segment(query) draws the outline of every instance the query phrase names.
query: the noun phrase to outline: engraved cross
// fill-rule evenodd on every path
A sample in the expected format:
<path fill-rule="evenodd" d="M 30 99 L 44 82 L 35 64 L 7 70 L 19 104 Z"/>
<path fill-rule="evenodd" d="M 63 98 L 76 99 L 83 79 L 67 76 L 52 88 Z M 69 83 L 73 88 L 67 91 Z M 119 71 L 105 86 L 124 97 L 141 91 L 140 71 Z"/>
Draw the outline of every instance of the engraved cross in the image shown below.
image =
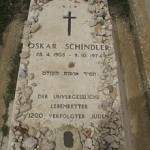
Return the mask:
<path fill-rule="evenodd" d="M 68 19 L 68 36 L 71 36 L 71 19 L 76 19 L 76 17 L 72 17 L 71 14 L 70 10 L 68 13 L 68 16 L 65 16 L 62 18 L 67 19 Z"/>

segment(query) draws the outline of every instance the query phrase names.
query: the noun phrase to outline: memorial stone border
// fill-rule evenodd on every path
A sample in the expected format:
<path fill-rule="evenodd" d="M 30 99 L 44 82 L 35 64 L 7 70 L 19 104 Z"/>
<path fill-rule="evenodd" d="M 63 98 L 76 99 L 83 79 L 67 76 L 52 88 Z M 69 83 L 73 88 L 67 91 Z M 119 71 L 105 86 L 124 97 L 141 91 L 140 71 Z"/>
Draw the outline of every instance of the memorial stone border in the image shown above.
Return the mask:
<path fill-rule="evenodd" d="M 64 150 L 68 149 L 73 150 L 80 150 L 117 149 L 121 149 L 124 145 L 124 134 L 121 111 L 120 100 L 120 95 L 118 82 L 117 63 L 113 43 L 111 18 L 109 14 L 108 4 L 107 0 L 71 0 L 55 0 L 51 1 L 45 0 L 31 0 L 31 2 L 28 19 L 25 23 L 23 39 L 22 38 L 23 46 L 22 52 L 20 55 L 21 59 L 16 92 L 16 96 L 14 102 L 12 118 L 9 136 L 9 141 L 8 150 L 19 150 L 23 149 L 28 150 Z M 61 19 L 64 23 L 63 30 L 65 39 L 59 38 L 58 27 L 61 22 L 54 26 L 55 34 L 53 44 L 44 43 L 34 40 L 39 40 L 41 36 L 46 39 L 49 33 L 51 37 L 52 27 L 51 31 L 43 30 L 47 27 L 44 21 L 52 22 L 57 20 L 49 18 L 48 10 L 56 8 L 64 10 L 65 16 L 57 13 L 56 17 L 61 16 Z M 74 28 L 77 27 L 75 23 L 80 19 L 78 7 L 80 8 L 81 13 L 86 10 L 87 18 L 90 16 L 90 20 L 83 20 L 83 25 L 85 28 L 85 36 L 81 35 L 81 41 L 84 42 L 83 37 L 90 36 L 84 44 L 71 43 L 74 41 L 64 41 L 77 35 L 77 34 Z M 58 92 L 67 91 L 66 88 L 72 91 L 72 94 L 68 93 L 60 98 L 62 103 L 59 108 L 65 105 L 62 101 L 69 101 L 68 108 L 64 113 L 58 108 L 58 100 L 56 105 L 50 96 L 51 92 L 58 91 L 52 97 L 58 99 Z M 45 62 L 51 62 L 47 65 L 50 71 L 46 70 L 39 74 L 36 73 L 46 67 L 39 64 Z M 68 68 L 73 69 L 77 67 L 77 71 L 70 71 L 66 70 L 62 73 L 64 65 L 68 64 Z M 66 43 L 66 52 L 71 49 L 70 56 L 63 52 L 62 44 Z M 79 92 L 83 89 L 87 95 L 77 94 L 75 90 Z M 56 115 L 50 114 L 54 107 L 57 113 Z M 38 87 L 45 85 L 47 92 Z M 45 110 L 49 115 L 49 119 L 44 115 Z M 58 53 L 52 54 L 53 50 L 58 50 Z M 70 144 L 66 144 L 65 139 L 69 141 L 71 139 Z M 61 50 L 57 47 L 61 42 Z M 73 80 L 77 80 L 78 88 Z M 92 94 L 87 94 L 90 90 L 93 90 Z M 89 115 L 92 115 L 93 119 L 89 120 Z M 62 81 L 64 77 L 65 76 L 70 77 Z M 91 38 L 91 43 L 86 42 Z M 89 70 L 83 72 L 84 68 Z M 54 91 L 51 86 L 51 85 L 54 85 Z M 44 33 L 42 35 L 38 35 L 38 33 Z M 60 80 L 64 84 L 59 84 Z M 75 110 L 70 110 L 69 107 L 73 109 L 75 108 Z M 54 68 L 52 62 L 56 65 Z M 61 66 L 59 70 L 57 65 Z M 82 103 L 79 105 L 79 99 Z M 79 42 L 80 39 L 75 37 Z M 83 15 L 81 19 L 85 19 Z M 46 52 L 50 50 L 50 54 Z M 56 68 L 56 70 L 50 70 L 51 69 Z M 70 88 L 66 86 L 70 84 Z M 45 16 L 44 19 L 40 16 Z M 63 87 L 56 87 L 60 85 Z M 82 6 L 88 6 L 85 8 Z M 79 52 L 84 51 L 85 53 Z M 43 81 L 43 76 L 45 76 Z"/>

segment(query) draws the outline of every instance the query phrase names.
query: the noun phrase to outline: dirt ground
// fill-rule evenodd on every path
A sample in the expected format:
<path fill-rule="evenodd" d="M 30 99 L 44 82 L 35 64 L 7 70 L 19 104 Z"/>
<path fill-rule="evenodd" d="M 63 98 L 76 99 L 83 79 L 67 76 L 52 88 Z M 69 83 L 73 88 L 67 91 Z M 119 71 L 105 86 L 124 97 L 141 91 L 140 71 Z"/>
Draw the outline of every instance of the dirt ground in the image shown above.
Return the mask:
<path fill-rule="evenodd" d="M 136 49 L 134 44 L 133 37 L 130 31 L 126 22 L 120 20 L 113 17 L 114 36 L 115 42 L 116 54 L 118 57 L 118 61 L 120 66 L 118 70 L 120 83 L 120 88 L 122 100 L 122 106 L 124 123 L 124 127 L 127 145 L 126 150 L 150 150 L 149 143 L 150 135 L 148 131 L 149 131 L 148 124 L 149 126 L 148 114 L 146 105 L 146 101 L 140 73 L 136 55 Z"/>
<path fill-rule="evenodd" d="M 17 46 L 18 43 L 20 43 L 22 33 L 23 25 L 22 20 L 21 22 L 19 18 L 14 20 L 8 25 L 8 26 L 5 33 L 4 34 L 4 42 L 2 47 L 0 47 L 0 129 L 3 125 L 3 121 L 2 117 L 5 111 L 5 107 L 4 103 L 3 96 L 4 95 L 6 91 L 6 87 L 9 80 L 7 74 L 7 70 L 9 69 L 10 65 L 10 59 Z"/>
<path fill-rule="evenodd" d="M 136 0 L 130 0 L 130 4 L 132 9 L 132 11 L 134 15 L 132 15 L 133 17 L 134 22 L 132 23 L 136 24 L 136 30 L 134 31 L 136 36 L 139 38 L 135 39 L 139 41 L 136 47 L 136 53 L 138 58 L 138 62 L 140 70 L 140 72 L 142 76 L 142 80 L 144 88 L 144 90 L 148 100 L 147 101 L 147 105 L 149 108 L 150 111 L 150 29 L 150 21 L 147 9 L 150 10 L 150 5 L 144 2 L 146 1 Z"/>

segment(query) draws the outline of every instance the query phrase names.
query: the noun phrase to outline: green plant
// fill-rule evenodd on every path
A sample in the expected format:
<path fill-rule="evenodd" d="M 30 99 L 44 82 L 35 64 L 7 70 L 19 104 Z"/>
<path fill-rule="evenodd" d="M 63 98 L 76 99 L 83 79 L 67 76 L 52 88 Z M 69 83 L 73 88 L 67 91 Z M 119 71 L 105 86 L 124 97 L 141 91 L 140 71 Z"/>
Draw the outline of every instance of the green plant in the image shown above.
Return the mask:
<path fill-rule="evenodd" d="M 7 136 L 9 133 L 9 127 L 5 124 L 4 124 L 1 130 L 3 134 L 3 136 Z"/>
<path fill-rule="evenodd" d="M 21 53 L 22 48 L 22 44 L 18 44 L 18 45 L 15 52 L 14 53 L 10 61 L 10 65 L 11 67 L 9 71 L 8 70 L 8 75 L 10 79 L 9 82 L 7 86 L 5 95 L 3 97 L 5 105 L 6 110 L 4 116 L 3 114 L 4 126 L 2 128 L 3 136 L 6 136 L 8 133 L 9 129 L 5 124 L 7 121 L 9 116 L 8 114 L 8 110 L 10 102 L 14 99 L 15 95 L 16 85 L 18 73 L 20 58 L 19 54 Z"/>
<path fill-rule="evenodd" d="M 9 116 L 7 112 L 8 112 L 7 110 L 3 116 L 4 123 L 8 122 L 7 121 Z"/>
<path fill-rule="evenodd" d="M 19 67 L 20 58 L 19 54 L 21 53 L 22 45 L 23 44 L 18 44 L 17 48 L 15 52 L 11 58 L 10 62 L 10 66 L 11 66 L 8 72 L 8 77 L 9 75 L 10 80 L 8 84 L 6 89 L 6 93 L 3 98 L 4 98 L 5 106 L 7 108 L 9 107 L 9 103 L 13 100 L 15 96 L 15 92 L 17 79 Z"/>
<path fill-rule="evenodd" d="M 0 44 L 2 44 L 2 38 L 3 34 L 2 34 L 5 29 L 6 28 L 8 23 L 13 20 L 13 18 L 17 15 L 15 14 L 19 14 L 20 13 L 23 18 L 26 19 L 27 17 L 30 1 L 31 0 L 0 0 Z"/>
<path fill-rule="evenodd" d="M 102 20 L 101 19 L 98 23 L 102 26 L 104 25 L 104 21 Z"/>
<path fill-rule="evenodd" d="M 129 5 L 128 0 L 108 0 L 109 6 L 114 8 L 117 9 L 117 15 L 123 19 L 128 19 L 128 18 L 130 14 L 130 9 Z"/>

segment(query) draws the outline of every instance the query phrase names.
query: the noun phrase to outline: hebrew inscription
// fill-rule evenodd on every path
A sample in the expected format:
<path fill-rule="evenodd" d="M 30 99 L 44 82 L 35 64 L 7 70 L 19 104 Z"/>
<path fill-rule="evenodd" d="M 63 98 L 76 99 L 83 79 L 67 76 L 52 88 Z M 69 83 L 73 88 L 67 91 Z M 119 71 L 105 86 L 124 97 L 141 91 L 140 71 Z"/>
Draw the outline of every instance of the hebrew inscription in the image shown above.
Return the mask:
<path fill-rule="evenodd" d="M 20 55 L 21 59 L 16 92 L 12 117 L 12 124 L 9 137 L 9 150 L 19 148 L 27 150 L 55 150 L 80 150 L 117 149 L 121 149 L 123 145 L 123 129 L 121 113 L 120 96 L 118 82 L 117 63 L 113 43 L 112 30 L 112 26 L 108 9 L 108 4 L 106 0 L 92 0 L 88 1 L 82 0 L 70 0 L 36 1 L 32 0 L 30 7 L 28 19 L 25 23 L 23 41 L 23 49 Z"/>

